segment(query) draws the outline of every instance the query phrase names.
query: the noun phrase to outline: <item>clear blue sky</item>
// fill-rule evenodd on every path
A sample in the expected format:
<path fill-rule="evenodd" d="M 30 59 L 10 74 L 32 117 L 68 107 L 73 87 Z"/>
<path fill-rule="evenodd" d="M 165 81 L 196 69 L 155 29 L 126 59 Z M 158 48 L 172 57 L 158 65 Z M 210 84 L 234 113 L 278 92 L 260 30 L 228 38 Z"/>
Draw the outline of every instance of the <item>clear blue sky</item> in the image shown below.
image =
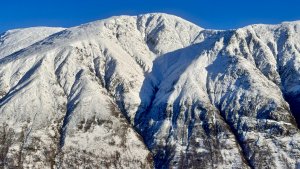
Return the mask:
<path fill-rule="evenodd" d="M 69 27 L 92 21 L 109 17 L 109 16 L 125 14 L 130 15 L 153 12 L 163 12 L 180 16 L 195 23 L 204 28 L 219 29 L 226 29 L 235 28 L 255 23 L 278 23 L 285 21 L 300 20 L 300 0 L 215 0 L 1 0 L 0 19 L 0 32 L 15 28 L 38 26 L 54 26 Z"/>

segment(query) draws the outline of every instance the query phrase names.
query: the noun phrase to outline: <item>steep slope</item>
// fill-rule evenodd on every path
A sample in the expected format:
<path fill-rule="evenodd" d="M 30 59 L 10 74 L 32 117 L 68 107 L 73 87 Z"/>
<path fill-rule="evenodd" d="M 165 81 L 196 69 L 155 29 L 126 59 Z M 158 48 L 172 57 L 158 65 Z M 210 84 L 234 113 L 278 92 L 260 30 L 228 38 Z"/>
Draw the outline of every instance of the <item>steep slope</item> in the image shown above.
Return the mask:
<path fill-rule="evenodd" d="M 96 77 L 96 71 L 99 72 L 102 65 L 97 65 L 97 60 L 107 60 L 107 68 L 114 72 L 114 60 L 99 48 L 101 43 L 107 45 L 105 39 L 101 42 L 100 38 L 90 39 L 88 35 L 98 33 L 97 27 L 105 29 L 104 24 L 115 20 L 111 19 L 106 22 L 97 22 L 65 30 L 34 44 L 20 52 L 4 57 L 1 61 L 1 87 L 4 95 L 1 100 L 1 124 L 3 124 L 3 141 L 1 161 L 8 167 L 52 168 L 56 167 L 71 168 L 78 166 L 97 168 L 107 167 L 114 168 L 152 168 L 152 157 L 139 135 L 133 130 L 128 122 L 118 109 L 113 98 L 101 83 L 100 76 Z M 103 30 L 107 40 L 111 32 Z"/>
<path fill-rule="evenodd" d="M 294 119 L 284 98 L 279 86 L 263 74 L 255 62 L 243 58 L 248 55 L 240 54 L 242 50 L 234 48 L 241 42 L 236 42 L 236 32 L 218 32 L 204 41 L 189 47 L 161 56 L 154 64 L 158 70 L 154 71 L 152 76 L 159 77 L 153 87 L 155 91 L 150 102 L 145 102 L 137 122 L 142 123 L 138 125 L 149 145 L 157 155 L 157 168 L 167 168 L 175 166 L 194 167 L 199 168 L 198 161 L 204 169 L 210 166 L 214 168 L 244 168 L 240 161 L 234 161 L 238 155 L 244 157 L 250 167 L 259 168 L 265 168 L 269 166 L 276 168 L 295 167 L 299 158 L 299 132 Z M 238 142 L 243 153 L 239 151 L 239 145 L 234 152 L 231 147 Z M 205 136 L 199 137 L 200 128 L 206 132 Z M 217 155 L 222 154 L 226 151 L 232 153 L 221 156 Z M 208 156 L 210 159 L 200 159 Z M 223 165 L 216 165 L 219 161 Z M 256 57 L 255 53 L 249 55 Z"/>
<path fill-rule="evenodd" d="M 294 22 L 277 25 L 254 25 L 235 30 L 225 31 L 206 30 L 175 16 L 155 13 L 136 16 L 119 16 L 66 29 L 32 28 L 25 30 L 12 31 L 1 36 L 0 51 L 0 142 L 0 165 L 6 168 L 16 167 L 43 168 L 86 168 L 171 168 L 296 168 L 300 166 L 300 133 L 296 122 L 299 118 L 299 75 L 300 23 Z M 39 33 L 30 36 L 29 30 Z"/>

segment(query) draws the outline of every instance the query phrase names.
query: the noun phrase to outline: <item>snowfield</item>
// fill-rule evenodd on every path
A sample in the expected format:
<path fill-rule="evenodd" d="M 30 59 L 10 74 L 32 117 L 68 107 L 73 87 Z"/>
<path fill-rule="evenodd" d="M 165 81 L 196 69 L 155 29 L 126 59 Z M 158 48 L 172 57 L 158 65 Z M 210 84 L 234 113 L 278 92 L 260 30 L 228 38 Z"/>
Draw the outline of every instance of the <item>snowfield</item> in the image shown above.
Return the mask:
<path fill-rule="evenodd" d="M 276 25 L 252 25 L 234 30 L 208 30 L 175 16 L 159 13 L 154 13 L 135 16 L 119 16 L 93 22 L 70 28 L 57 28 L 41 27 L 11 30 L 0 35 L 0 168 L 150 168 L 300 168 L 300 131 L 296 123 L 300 124 L 300 22 L 286 22 Z"/>

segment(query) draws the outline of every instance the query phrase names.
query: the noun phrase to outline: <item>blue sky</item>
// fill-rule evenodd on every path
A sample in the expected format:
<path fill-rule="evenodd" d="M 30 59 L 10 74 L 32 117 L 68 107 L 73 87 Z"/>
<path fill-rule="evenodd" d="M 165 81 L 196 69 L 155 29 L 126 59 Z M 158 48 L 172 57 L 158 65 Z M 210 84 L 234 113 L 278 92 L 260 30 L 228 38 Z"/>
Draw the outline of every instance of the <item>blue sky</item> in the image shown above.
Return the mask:
<path fill-rule="evenodd" d="M 300 0 L 251 0 L 247 1 L 243 0 L 2 0 L 0 14 L 0 32 L 15 28 L 38 26 L 54 26 L 69 27 L 115 15 L 133 15 L 152 12 L 162 12 L 176 15 L 193 22 L 202 27 L 213 29 L 225 29 L 236 28 L 255 23 L 268 23 L 272 24 L 284 21 L 300 20 Z"/>

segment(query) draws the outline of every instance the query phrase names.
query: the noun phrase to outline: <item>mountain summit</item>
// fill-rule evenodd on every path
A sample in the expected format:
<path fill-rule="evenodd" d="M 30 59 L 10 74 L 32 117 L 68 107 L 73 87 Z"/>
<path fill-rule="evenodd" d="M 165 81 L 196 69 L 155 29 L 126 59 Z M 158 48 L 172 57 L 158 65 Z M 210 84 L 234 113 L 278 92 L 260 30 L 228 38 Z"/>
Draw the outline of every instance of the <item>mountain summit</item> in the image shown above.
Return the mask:
<path fill-rule="evenodd" d="M 287 22 L 276 25 L 252 25 L 234 30 L 208 30 L 175 16 L 157 13 L 134 16 L 118 16 L 70 28 L 54 28 L 42 27 L 11 30 L 0 35 L 0 167 L 6 168 L 167 168 L 300 168 L 300 132 L 296 122 L 300 123 L 300 22 Z"/>

